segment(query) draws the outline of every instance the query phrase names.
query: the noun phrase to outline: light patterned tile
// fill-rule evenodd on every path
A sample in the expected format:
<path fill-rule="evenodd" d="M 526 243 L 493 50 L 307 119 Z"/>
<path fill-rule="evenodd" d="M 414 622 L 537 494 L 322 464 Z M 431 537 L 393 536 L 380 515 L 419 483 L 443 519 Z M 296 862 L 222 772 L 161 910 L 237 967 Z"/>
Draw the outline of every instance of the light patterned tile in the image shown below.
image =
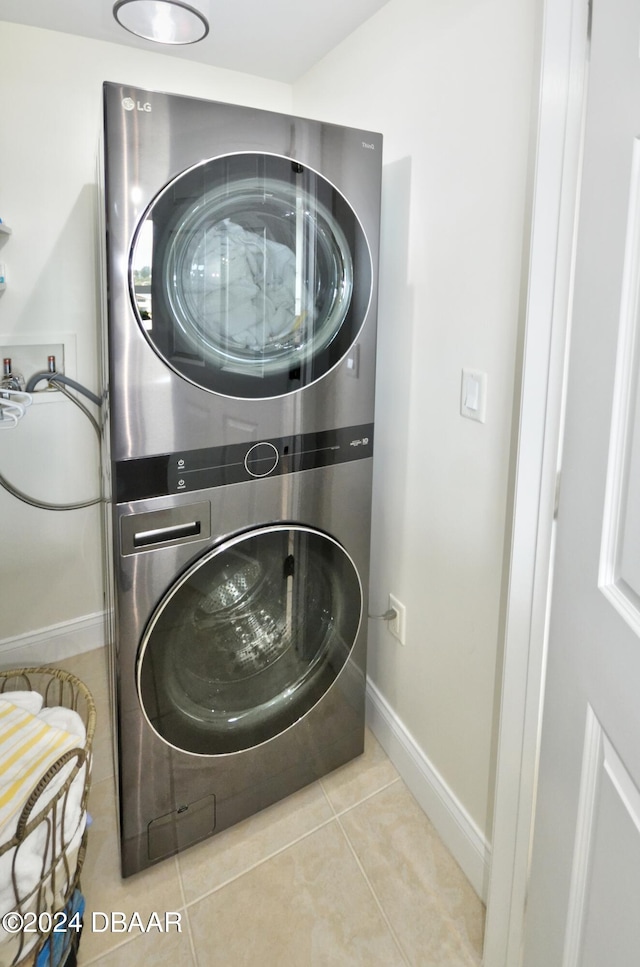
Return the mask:
<path fill-rule="evenodd" d="M 336 812 L 340 812 L 358 803 L 398 779 L 398 773 L 369 729 L 365 729 L 365 747 L 362 755 L 326 776 L 321 780 L 322 787 Z"/>
<path fill-rule="evenodd" d="M 340 821 L 391 924 L 396 933 L 411 964 L 444 967 L 469 967 L 480 964 L 484 918 L 484 907 L 455 861 L 439 839 L 432 825 L 403 783 L 396 783 L 341 816 Z"/>
<path fill-rule="evenodd" d="M 242 873 L 332 818 L 332 812 L 319 785 L 315 783 L 235 826 L 180 854 L 178 861 L 185 897 L 187 903 L 202 896 Z"/>
<path fill-rule="evenodd" d="M 93 744 L 93 754 L 92 777 L 94 784 L 114 775 L 111 719 L 106 648 L 99 648 L 67 658 L 53 664 L 74 674 L 87 686 L 93 697 L 96 707 L 96 729 Z"/>
<path fill-rule="evenodd" d="M 109 951 L 122 942 L 122 934 L 108 930 L 91 930 L 93 913 L 123 912 L 129 920 L 136 911 L 146 924 L 152 912 L 163 915 L 167 912 L 179 911 L 182 905 L 180 885 L 175 859 L 170 859 L 150 869 L 123 880 L 120 871 L 119 845 L 117 831 L 115 794 L 113 780 L 109 779 L 92 785 L 89 801 L 89 808 L 93 821 L 89 831 L 86 861 L 81 876 L 82 890 L 86 899 L 85 929 L 82 938 L 83 958 L 89 960 Z M 96 919 L 100 927 L 103 922 L 101 918 Z"/>
<path fill-rule="evenodd" d="M 153 931 L 133 935 L 122 944 L 106 954 L 90 961 L 91 967 L 138 967 L 145 963 L 157 967 L 195 967 L 186 927 L 179 933 L 175 930 L 161 933 Z M 78 961 L 79 967 L 88 967 L 89 962 L 83 939 L 80 944 Z"/>
<path fill-rule="evenodd" d="M 144 962 L 193 966 L 186 926 L 191 919 L 200 967 L 210 967 L 213 949 L 218 963 L 276 965 L 383 964 L 387 967 L 409 963 L 418 967 L 472 967 L 479 964 L 485 909 L 371 733 L 366 731 L 364 754 L 313 785 L 185 853 L 124 881 L 120 878 L 115 796 L 112 759 L 106 657 L 102 649 L 56 663 L 76 674 L 92 690 L 98 713 L 90 810 L 94 818 L 82 880 L 88 907 L 79 958 L 79 967 L 126 967 Z M 189 908 L 183 912 L 184 934 L 134 933 L 122 944 L 122 933 L 91 931 L 93 911 L 139 913 L 144 920 L 152 912 L 180 911 L 183 900 L 178 869 Z M 406 954 L 402 956 L 334 819 L 334 809 Z"/>
<path fill-rule="evenodd" d="M 365 965 L 369 967 L 403 967 L 406 963 L 395 943 L 341 831 L 334 820 L 287 849 L 190 907 L 188 911 L 200 967 L 211 967 L 211 952 L 215 951 L 215 963 L 267 967 L 315 967 Z"/>
<path fill-rule="evenodd" d="M 97 706 L 108 706 L 109 694 L 107 671 L 107 660 L 106 649 L 102 647 L 51 663 L 55 667 L 62 668 L 74 674 L 84 682 L 90 690 Z"/>

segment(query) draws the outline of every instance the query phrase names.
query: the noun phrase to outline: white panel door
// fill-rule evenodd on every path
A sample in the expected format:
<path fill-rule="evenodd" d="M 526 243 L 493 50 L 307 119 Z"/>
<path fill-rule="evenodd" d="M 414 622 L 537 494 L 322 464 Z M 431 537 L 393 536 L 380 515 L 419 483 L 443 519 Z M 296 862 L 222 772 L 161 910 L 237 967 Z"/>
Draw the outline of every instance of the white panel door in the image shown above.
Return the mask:
<path fill-rule="evenodd" d="M 579 218 L 565 436 L 538 793 L 525 936 L 525 967 L 626 967 L 640 963 L 640 394 L 638 377 L 640 352 L 640 0 L 594 0 L 582 187 Z"/>

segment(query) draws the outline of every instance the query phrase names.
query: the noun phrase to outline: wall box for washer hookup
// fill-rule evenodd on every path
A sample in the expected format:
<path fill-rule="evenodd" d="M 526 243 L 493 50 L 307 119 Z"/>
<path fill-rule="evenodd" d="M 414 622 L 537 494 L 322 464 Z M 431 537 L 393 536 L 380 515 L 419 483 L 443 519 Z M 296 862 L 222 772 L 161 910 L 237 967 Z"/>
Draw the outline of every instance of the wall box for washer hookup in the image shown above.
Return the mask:
<path fill-rule="evenodd" d="M 21 374 L 27 384 L 33 375 L 48 371 L 48 356 L 55 356 L 55 368 L 57 372 L 63 373 L 71 378 L 77 378 L 76 355 L 76 334 L 55 332 L 51 333 L 39 332 L 31 334 L 0 335 L 0 350 L 3 358 L 11 358 L 11 371 Z M 60 392 L 49 388 L 43 379 L 36 387 L 33 396 L 34 403 L 45 403 L 58 402 L 65 398 Z"/>

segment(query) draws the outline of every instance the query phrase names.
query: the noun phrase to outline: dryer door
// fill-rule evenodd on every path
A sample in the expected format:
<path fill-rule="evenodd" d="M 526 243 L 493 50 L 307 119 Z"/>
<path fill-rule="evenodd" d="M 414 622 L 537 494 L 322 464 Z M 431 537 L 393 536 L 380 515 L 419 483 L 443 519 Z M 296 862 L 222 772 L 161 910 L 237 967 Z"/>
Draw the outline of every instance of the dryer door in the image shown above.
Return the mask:
<path fill-rule="evenodd" d="M 153 348 L 175 372 L 204 389 L 236 398 L 269 398 L 293 393 L 323 376 L 347 354 L 364 323 L 372 292 L 372 265 L 368 244 L 356 214 L 335 187 L 311 169 L 282 156 L 247 153 L 216 158 L 193 167 L 172 181 L 152 202 L 135 235 L 130 261 L 130 291 L 140 325 Z"/>
<path fill-rule="evenodd" d="M 168 592 L 149 622 L 141 646 L 138 661 L 138 687 L 141 706 L 151 726 L 166 743 L 186 752 L 202 755 L 233 753 L 263 743 L 295 723 L 322 698 L 347 663 L 359 629 L 362 612 L 362 591 L 355 565 L 341 545 L 323 533 L 298 525 L 273 525 L 238 536 L 213 549 L 191 567 Z"/>

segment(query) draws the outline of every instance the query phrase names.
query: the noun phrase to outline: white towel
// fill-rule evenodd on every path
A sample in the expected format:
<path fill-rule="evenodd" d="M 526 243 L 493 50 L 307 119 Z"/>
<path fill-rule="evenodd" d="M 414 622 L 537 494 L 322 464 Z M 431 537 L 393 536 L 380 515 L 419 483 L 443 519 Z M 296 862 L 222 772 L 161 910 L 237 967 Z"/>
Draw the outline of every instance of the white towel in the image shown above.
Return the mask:
<path fill-rule="evenodd" d="M 84 764 L 71 784 L 66 794 L 64 804 L 64 818 L 58 812 L 58 822 L 63 824 L 60 830 L 61 845 L 65 846 L 73 835 L 80 821 L 81 803 L 85 785 L 86 768 Z M 73 710 L 63 707 L 43 708 L 37 718 L 53 727 L 64 731 L 77 737 L 76 747 L 83 748 L 86 740 L 86 730 L 80 715 Z M 48 804 L 59 791 L 78 761 L 74 756 L 54 778 L 44 792 L 38 804 L 38 811 Z"/>
<path fill-rule="evenodd" d="M 66 752 L 78 746 L 78 737 L 67 732 L 53 727 L 38 717 L 0 698 L 0 844 L 7 842 L 13 837 L 18 817 L 33 790 L 47 771 Z"/>
<path fill-rule="evenodd" d="M 53 727 L 69 733 L 78 737 L 81 746 L 83 746 L 86 738 L 86 731 L 85 726 L 79 714 L 74 710 L 64 707 L 56 706 L 58 707 L 46 707 L 37 713 L 39 719 L 46 722 Z"/>
<path fill-rule="evenodd" d="M 39 824 L 23 842 L 0 857 L 0 915 L 15 909 L 19 898 L 21 911 L 37 910 L 39 883 L 44 878 L 45 901 L 53 911 L 63 905 L 76 869 L 77 856 L 86 824 L 86 815 L 82 809 L 82 800 L 89 763 L 84 763 L 66 792 L 47 816 L 47 821 Z M 85 724 L 76 712 L 62 707 L 42 709 L 36 717 L 2 697 L 0 709 L 0 844 L 10 841 L 15 833 L 18 817 L 32 790 L 50 767 L 67 751 L 84 747 L 86 736 Z M 76 757 L 72 757 L 46 785 L 31 813 L 30 819 L 35 818 L 59 792 L 77 763 Z M 0 925 L 0 967 L 12 963 L 20 938 L 6 934 Z M 20 953 L 23 957 L 38 937 L 34 935 Z M 56 883 L 55 897 L 51 884 Z M 55 881 L 52 875 L 55 864 Z"/>
<path fill-rule="evenodd" d="M 38 715 L 42 709 L 43 703 L 43 697 L 40 693 L 33 691 L 12 691 L 0 693 L 0 699 L 10 703 L 29 712 L 33 715 Z"/>
<path fill-rule="evenodd" d="M 55 863 L 55 879 L 53 875 L 51 852 L 46 849 L 47 824 L 40 824 L 19 846 L 0 858 L 0 959 L 0 967 L 12 967 L 19 953 L 20 964 L 40 939 L 36 932 L 25 935 L 7 933 L 2 926 L 1 915 L 16 909 L 16 891 L 20 900 L 20 911 L 23 916 L 28 913 L 38 914 L 44 910 L 52 912 L 63 909 L 69 894 L 76 870 L 79 850 L 85 825 L 84 821 L 64 853 Z M 14 858 L 17 891 L 13 890 L 12 869 Z M 54 893 L 53 882 L 57 886 Z"/>

